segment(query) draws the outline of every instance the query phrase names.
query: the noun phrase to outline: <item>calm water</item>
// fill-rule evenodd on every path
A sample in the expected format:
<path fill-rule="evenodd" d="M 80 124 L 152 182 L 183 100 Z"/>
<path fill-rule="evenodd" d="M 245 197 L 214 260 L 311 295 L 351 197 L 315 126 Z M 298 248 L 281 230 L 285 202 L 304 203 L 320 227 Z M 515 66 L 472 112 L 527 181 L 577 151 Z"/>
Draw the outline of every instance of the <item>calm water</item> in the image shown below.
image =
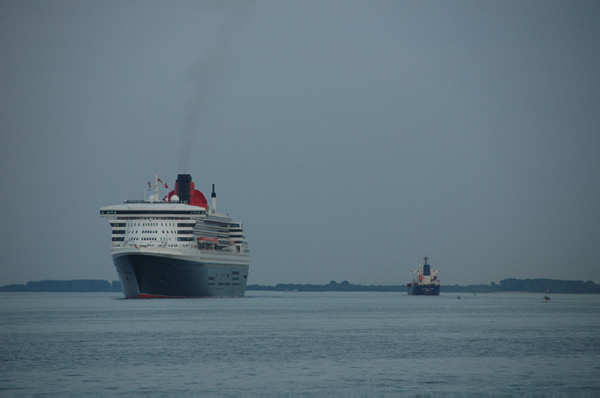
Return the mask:
<path fill-rule="evenodd" d="M 124 300 L 119 293 L 0 293 L 0 392 L 2 396 L 64 393 L 110 395 L 155 394 L 246 395 L 419 395 L 470 394 L 497 395 L 600 395 L 600 295 L 552 295 L 553 303 L 544 303 L 540 294 L 461 294 L 461 299 L 451 292 L 438 297 L 416 297 L 398 293 L 291 293 L 247 292 L 247 297 L 236 299 L 192 299 Z"/>

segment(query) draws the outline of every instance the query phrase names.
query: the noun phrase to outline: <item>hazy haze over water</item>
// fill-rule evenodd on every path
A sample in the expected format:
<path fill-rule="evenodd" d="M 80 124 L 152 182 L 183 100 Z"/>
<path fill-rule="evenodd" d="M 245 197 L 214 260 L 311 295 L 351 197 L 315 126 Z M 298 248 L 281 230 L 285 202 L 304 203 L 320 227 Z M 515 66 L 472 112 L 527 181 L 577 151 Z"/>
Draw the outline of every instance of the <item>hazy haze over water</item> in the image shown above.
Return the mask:
<path fill-rule="evenodd" d="M 220 208 L 245 224 L 252 251 L 249 283 L 327 283 L 332 280 L 364 284 L 403 284 L 412 277 L 411 272 L 426 253 L 445 284 L 487 283 L 510 277 L 600 280 L 600 183 L 600 3 L 560 1 L 401 1 L 230 1 L 7 1 L 0 3 L 0 88 L 0 167 L 2 180 L 0 285 L 45 279 L 118 278 L 109 256 L 109 224 L 98 216 L 99 207 L 141 197 L 154 169 L 171 185 L 179 171 L 191 173 L 198 187 L 206 193 L 216 184 Z"/>

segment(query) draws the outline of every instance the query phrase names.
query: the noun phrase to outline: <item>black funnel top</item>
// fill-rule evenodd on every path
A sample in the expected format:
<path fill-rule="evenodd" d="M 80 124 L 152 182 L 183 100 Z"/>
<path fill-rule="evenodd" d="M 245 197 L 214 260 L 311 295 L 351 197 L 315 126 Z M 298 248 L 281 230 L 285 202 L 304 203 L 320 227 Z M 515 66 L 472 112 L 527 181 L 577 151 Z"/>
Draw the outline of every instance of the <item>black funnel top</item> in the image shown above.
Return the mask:
<path fill-rule="evenodd" d="M 179 174 L 177 178 L 177 187 L 178 185 L 177 194 L 179 197 L 181 202 L 185 203 L 189 203 L 190 199 L 190 184 L 192 180 L 191 175 L 187 174 Z"/>

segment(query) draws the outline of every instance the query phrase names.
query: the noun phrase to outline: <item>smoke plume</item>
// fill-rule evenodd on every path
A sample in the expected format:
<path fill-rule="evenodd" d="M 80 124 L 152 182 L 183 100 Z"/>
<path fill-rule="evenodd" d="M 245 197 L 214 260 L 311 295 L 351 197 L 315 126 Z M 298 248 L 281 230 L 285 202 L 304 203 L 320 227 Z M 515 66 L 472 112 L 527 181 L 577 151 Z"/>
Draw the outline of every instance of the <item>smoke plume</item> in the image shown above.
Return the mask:
<path fill-rule="evenodd" d="M 197 138 L 203 136 L 202 124 L 203 116 L 207 101 L 211 99 L 211 92 L 215 92 L 223 84 L 226 71 L 230 70 L 241 50 L 240 38 L 250 18 L 252 1 L 238 1 L 230 3 L 223 3 L 217 2 L 212 4 L 208 13 L 212 14 L 218 21 L 218 27 L 207 47 L 189 73 L 189 79 L 193 92 L 190 100 L 188 115 L 183 133 L 183 145 L 180 158 L 180 171 L 188 174 L 194 144 Z"/>

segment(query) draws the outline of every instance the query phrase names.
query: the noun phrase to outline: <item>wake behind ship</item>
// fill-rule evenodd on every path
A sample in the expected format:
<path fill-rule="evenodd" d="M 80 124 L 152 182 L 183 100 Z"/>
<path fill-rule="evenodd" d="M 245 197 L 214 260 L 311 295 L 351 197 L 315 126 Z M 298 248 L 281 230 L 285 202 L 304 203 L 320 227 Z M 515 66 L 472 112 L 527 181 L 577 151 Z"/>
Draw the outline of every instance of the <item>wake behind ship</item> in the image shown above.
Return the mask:
<path fill-rule="evenodd" d="M 177 297 L 244 297 L 249 268 L 249 246 L 244 234 L 242 223 L 234 221 L 227 215 L 217 211 L 214 185 L 209 206 L 204 194 L 196 189 L 190 174 L 179 174 L 175 186 L 162 200 L 158 200 L 158 190 L 159 182 L 168 189 L 155 172 L 154 194 L 148 200 L 126 201 L 122 204 L 103 207 L 99 210 L 101 217 L 108 218 L 112 229 L 112 240 L 111 255 L 122 285 L 125 298 Z"/>
<path fill-rule="evenodd" d="M 441 283 L 437 276 L 438 270 L 432 270 L 430 264 L 427 263 L 429 257 L 425 256 L 424 259 L 424 265 L 419 266 L 417 270 L 413 271 L 417 274 L 417 278 L 412 280 L 413 281 L 407 284 L 408 294 L 411 295 L 434 295 L 436 296 L 440 294 Z"/>

